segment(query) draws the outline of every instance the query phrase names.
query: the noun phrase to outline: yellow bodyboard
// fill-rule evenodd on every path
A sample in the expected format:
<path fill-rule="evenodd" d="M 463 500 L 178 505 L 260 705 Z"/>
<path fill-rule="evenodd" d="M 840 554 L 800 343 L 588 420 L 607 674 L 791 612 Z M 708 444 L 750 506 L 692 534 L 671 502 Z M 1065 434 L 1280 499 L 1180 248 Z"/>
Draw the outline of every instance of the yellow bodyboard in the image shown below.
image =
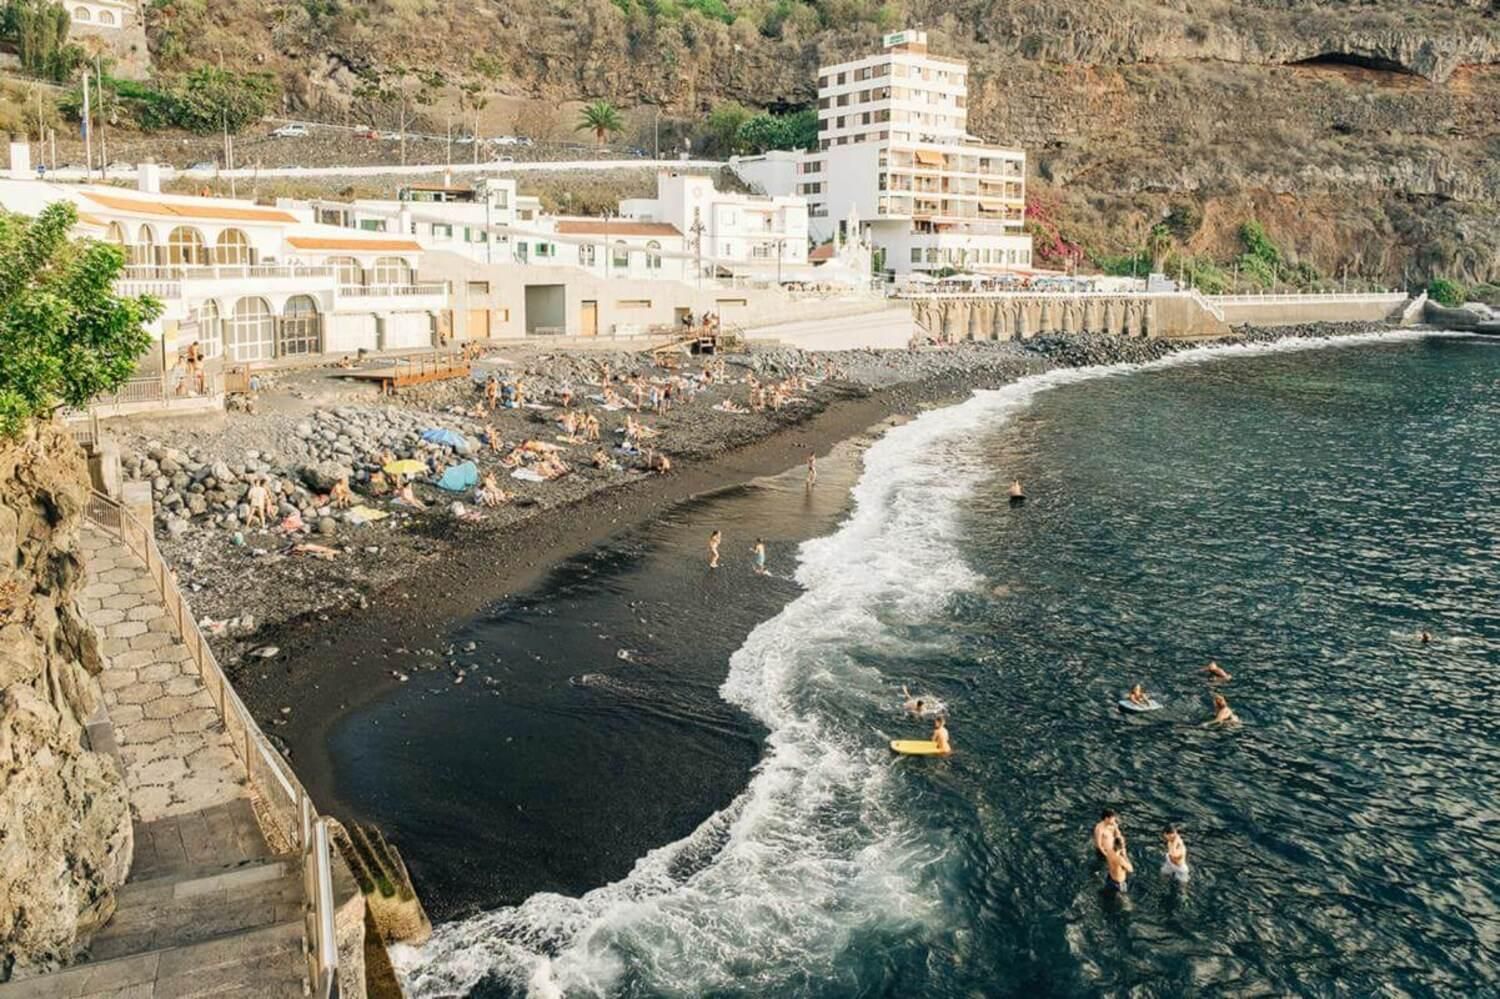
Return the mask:
<path fill-rule="evenodd" d="M 896 753 L 904 755 L 940 755 L 936 743 L 930 740 L 892 740 L 889 747 Z"/>

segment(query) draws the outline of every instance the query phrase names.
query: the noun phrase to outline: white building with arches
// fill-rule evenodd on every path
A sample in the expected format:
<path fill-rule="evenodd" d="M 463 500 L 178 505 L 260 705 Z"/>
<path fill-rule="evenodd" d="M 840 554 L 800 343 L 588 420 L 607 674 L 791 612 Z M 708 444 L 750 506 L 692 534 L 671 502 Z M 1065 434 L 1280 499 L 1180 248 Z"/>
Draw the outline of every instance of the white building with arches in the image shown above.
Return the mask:
<path fill-rule="evenodd" d="M 63 0 L 74 28 L 99 29 L 106 31 L 119 30 L 131 26 L 136 16 L 136 4 L 127 0 Z"/>
<path fill-rule="evenodd" d="M 81 233 L 121 246 L 127 262 L 118 289 L 127 294 L 151 294 L 164 303 L 165 311 L 153 330 L 163 339 L 163 356 L 196 341 L 207 358 L 251 367 L 325 355 L 431 348 L 451 322 L 447 284 L 418 280 L 423 250 L 415 240 L 375 233 L 354 233 L 312 223 L 301 213 L 246 202 L 24 180 L 0 180 L 0 208 L 33 216 L 55 201 L 70 201 L 78 208 Z M 154 187 L 154 170 L 143 170 L 143 186 Z"/>

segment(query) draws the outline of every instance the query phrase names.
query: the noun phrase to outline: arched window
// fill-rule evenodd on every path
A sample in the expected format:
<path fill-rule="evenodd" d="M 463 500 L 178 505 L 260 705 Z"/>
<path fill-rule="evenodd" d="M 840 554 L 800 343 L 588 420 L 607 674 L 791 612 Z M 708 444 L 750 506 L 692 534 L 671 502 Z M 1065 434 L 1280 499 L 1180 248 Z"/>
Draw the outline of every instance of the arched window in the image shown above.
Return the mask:
<path fill-rule="evenodd" d="M 229 265 L 241 265 L 250 263 L 250 248 L 248 238 L 242 230 L 234 228 L 226 228 L 219 234 L 215 248 L 215 263 Z"/>
<path fill-rule="evenodd" d="M 112 26 L 115 24 L 115 19 L 113 14 L 109 10 L 100 11 L 99 22 L 101 25 Z"/>
<path fill-rule="evenodd" d="M 593 244 L 581 244 L 579 247 L 579 262 L 581 266 L 588 267 L 594 267 L 596 259 L 596 246 Z"/>
<path fill-rule="evenodd" d="M 243 362 L 270 360 L 274 356 L 275 318 L 264 298 L 241 298 L 236 304 L 226 326 L 225 339 L 226 352 L 232 361 Z"/>
<path fill-rule="evenodd" d="M 138 232 L 137 245 L 135 249 L 135 262 L 141 265 L 154 267 L 157 263 L 155 234 L 151 226 L 142 224 Z"/>
<path fill-rule="evenodd" d="M 80 6 L 75 8 L 73 14 L 73 19 L 80 22 L 87 22 L 91 21 L 91 14 L 88 8 Z"/>
<path fill-rule="evenodd" d="M 127 241 L 125 232 L 123 226 L 117 222 L 112 222 L 107 226 L 105 238 L 109 242 L 118 245 L 125 245 Z"/>
<path fill-rule="evenodd" d="M 222 356 L 224 343 L 224 335 L 222 315 L 217 301 L 210 299 L 201 304 L 197 311 L 199 332 L 198 338 L 205 359 Z"/>
<path fill-rule="evenodd" d="M 200 264 L 206 261 L 203 238 L 195 228 L 180 226 L 173 229 L 169 234 L 167 244 L 167 264 L 174 266 L 188 266 Z"/>
<path fill-rule="evenodd" d="M 284 308 L 279 330 L 277 356 L 300 355 L 320 353 L 322 349 L 321 323 L 316 302 L 310 296 L 298 295 L 288 299 Z"/>
<path fill-rule="evenodd" d="M 413 283 L 411 266 L 404 259 L 397 257 L 380 257 L 375 260 L 373 268 L 373 284 L 382 287 L 408 287 Z"/>
<path fill-rule="evenodd" d="M 328 260 L 329 264 L 335 268 L 340 288 L 356 288 L 364 285 L 364 272 L 358 260 L 352 257 L 333 257 Z"/>
<path fill-rule="evenodd" d="M 646 265 L 649 270 L 657 270 L 661 269 L 662 259 L 660 254 L 661 244 L 653 239 L 646 244 Z"/>
<path fill-rule="evenodd" d="M 624 269 L 628 269 L 629 265 L 629 247 L 625 242 L 619 241 L 614 245 L 612 253 L 612 265 L 617 268 Z"/>

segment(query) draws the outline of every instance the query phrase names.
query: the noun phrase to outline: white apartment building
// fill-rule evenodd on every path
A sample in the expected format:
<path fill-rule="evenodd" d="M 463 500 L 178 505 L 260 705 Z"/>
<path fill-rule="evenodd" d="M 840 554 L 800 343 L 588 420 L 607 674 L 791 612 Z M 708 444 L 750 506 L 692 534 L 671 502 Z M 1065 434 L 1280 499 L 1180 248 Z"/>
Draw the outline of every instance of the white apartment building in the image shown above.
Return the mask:
<path fill-rule="evenodd" d="M 875 249 L 877 267 L 893 277 L 952 268 L 983 273 L 1031 268 L 1031 240 L 1024 232 L 1025 154 L 1022 150 L 990 145 L 969 134 L 967 124 L 967 63 L 928 54 L 925 32 L 905 31 L 885 36 L 883 52 L 819 69 L 819 149 L 799 155 L 792 193 L 807 198 L 813 238 L 822 242 L 844 228 L 852 214 Z M 758 158 L 734 164 L 748 181 L 771 194 L 784 192 L 787 172 L 783 161 Z"/>
<path fill-rule="evenodd" d="M 196 340 L 208 358 L 251 365 L 306 356 L 431 347 L 450 316 L 447 284 L 417 280 L 424 249 L 412 239 L 373 233 L 354 233 L 312 223 L 307 215 L 246 201 L 161 194 L 157 166 L 143 163 L 137 191 L 102 185 L 55 184 L 31 179 L 0 180 L 0 208 L 32 216 L 53 202 L 70 201 L 78 208 L 80 233 L 121 245 L 128 263 L 117 287 L 124 294 L 151 294 L 165 305 L 164 315 L 152 326 L 166 356 Z M 15 143 L 11 152 L 11 178 L 29 176 L 29 156 L 24 143 Z"/>
<path fill-rule="evenodd" d="M 809 244 L 808 203 L 803 197 L 792 195 L 769 196 L 717 191 L 711 177 L 672 170 L 658 172 L 656 199 L 627 199 L 620 203 L 621 217 L 670 224 L 682 233 L 696 269 L 699 259 L 710 275 L 724 269 L 733 273 L 782 271 L 807 264 Z"/>

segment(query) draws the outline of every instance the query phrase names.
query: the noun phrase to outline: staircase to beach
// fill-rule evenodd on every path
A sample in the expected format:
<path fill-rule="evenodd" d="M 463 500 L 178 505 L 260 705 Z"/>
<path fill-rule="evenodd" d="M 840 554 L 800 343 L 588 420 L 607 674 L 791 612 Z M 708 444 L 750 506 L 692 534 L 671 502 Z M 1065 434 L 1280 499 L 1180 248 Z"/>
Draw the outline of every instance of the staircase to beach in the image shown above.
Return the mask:
<path fill-rule="evenodd" d="M 80 606 L 101 638 L 104 714 L 88 724 L 92 747 L 116 755 L 125 776 L 131 803 L 135 851 L 127 883 L 116 892 L 116 910 L 77 963 L 55 972 L 0 984 L 0 999 L 159 999 L 203 996 L 275 999 L 338 995 L 333 902 L 359 896 L 345 868 L 331 865 L 326 826 L 316 819 L 290 772 L 283 771 L 222 677 L 146 532 L 126 514 L 97 497 L 89 512 L 115 521 L 116 531 L 92 522 L 83 535 L 89 581 Z M 291 796 L 276 822 L 266 790 L 279 787 Z M 363 993 L 362 968 L 345 994 Z M 133 525 L 138 548 L 126 543 Z"/>

